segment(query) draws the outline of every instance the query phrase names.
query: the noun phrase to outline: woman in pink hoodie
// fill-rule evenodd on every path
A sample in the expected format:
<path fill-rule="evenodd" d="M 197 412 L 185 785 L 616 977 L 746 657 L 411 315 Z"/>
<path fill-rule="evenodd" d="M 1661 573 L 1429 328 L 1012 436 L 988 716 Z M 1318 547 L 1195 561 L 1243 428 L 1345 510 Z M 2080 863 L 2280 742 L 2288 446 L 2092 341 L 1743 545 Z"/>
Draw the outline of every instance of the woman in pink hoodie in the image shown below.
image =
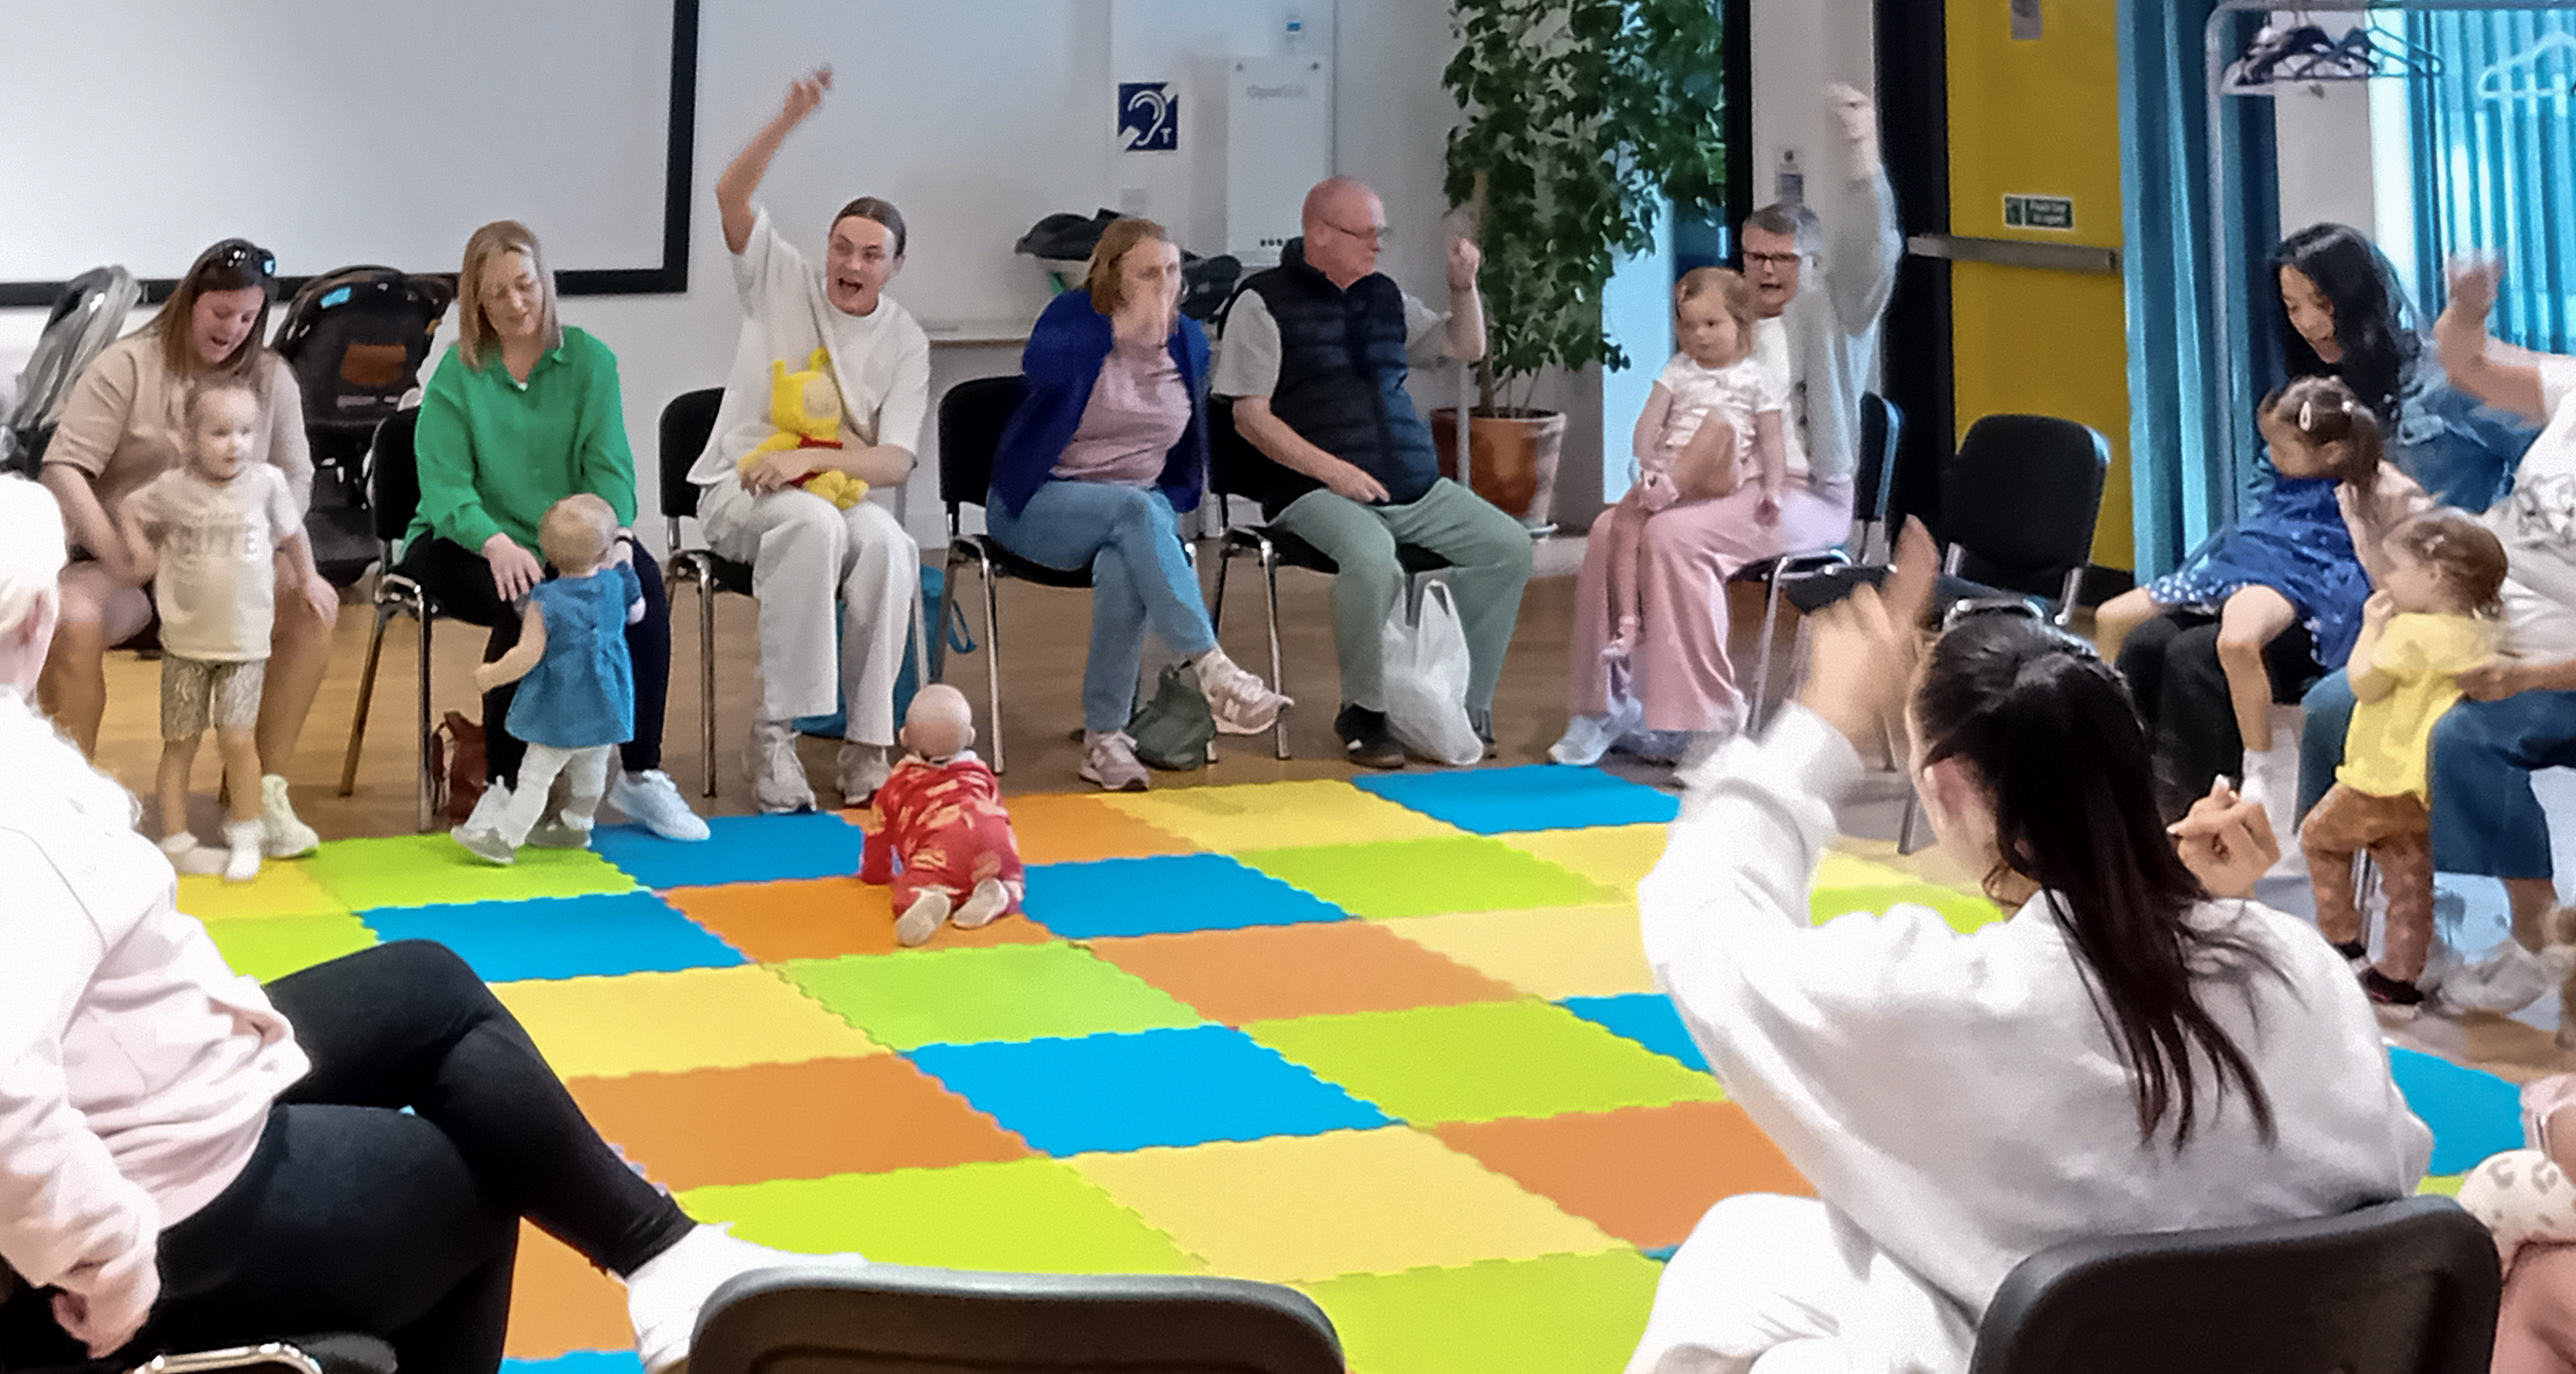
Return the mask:
<path fill-rule="evenodd" d="M 57 619 L 65 527 L 53 499 L 34 483 L 0 477 L 0 778 L 0 1071 L 0 1257 L 24 1284 L 0 1278 L 0 1369 L 230 1345 L 324 1331 L 372 1333 L 392 1343 L 404 1374 L 491 1374 L 501 1360 L 519 1220 L 524 1217 L 625 1281 L 644 1366 L 658 1372 L 683 1360 L 700 1306 L 734 1274 L 794 1259 L 699 1225 L 623 1163 L 589 1125 L 522 1028 L 457 956 L 433 942 L 391 943 L 260 986 L 230 970 L 198 921 L 177 911 L 175 874 L 156 846 L 136 833 L 137 804 L 38 713 L 30 697 Z"/>

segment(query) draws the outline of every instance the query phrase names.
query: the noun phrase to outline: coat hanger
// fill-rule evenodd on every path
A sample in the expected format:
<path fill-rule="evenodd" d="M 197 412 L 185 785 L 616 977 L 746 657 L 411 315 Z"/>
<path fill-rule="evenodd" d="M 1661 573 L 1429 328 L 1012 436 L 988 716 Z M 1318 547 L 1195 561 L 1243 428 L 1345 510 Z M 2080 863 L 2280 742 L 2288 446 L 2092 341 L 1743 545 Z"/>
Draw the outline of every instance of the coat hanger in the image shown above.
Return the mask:
<path fill-rule="evenodd" d="M 2576 36 L 2552 31 L 2523 52 L 2495 63 L 2480 74 L 2476 86 L 2477 93 L 2484 98 L 2494 100 L 2542 98 L 2565 99 L 2570 92 L 2565 76 L 2544 80 L 2539 77 L 2538 69 L 2546 58 L 2555 53 L 2576 54 Z"/>

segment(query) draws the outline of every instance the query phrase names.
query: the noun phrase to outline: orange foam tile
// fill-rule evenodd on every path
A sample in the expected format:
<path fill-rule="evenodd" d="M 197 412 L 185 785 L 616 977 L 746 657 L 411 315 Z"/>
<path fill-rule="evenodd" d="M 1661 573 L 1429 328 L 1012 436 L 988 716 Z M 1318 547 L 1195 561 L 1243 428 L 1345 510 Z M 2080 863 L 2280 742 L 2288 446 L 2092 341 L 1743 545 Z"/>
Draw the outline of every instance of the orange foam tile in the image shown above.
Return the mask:
<path fill-rule="evenodd" d="M 1197 845 L 1106 803 L 1101 797 L 1073 794 L 1047 794 L 1011 797 L 1007 802 L 1023 862 L 1030 865 L 1199 853 Z"/>
<path fill-rule="evenodd" d="M 652 1179 L 675 1190 L 720 1184 L 738 1184 L 1026 1158 L 1033 1153 L 1024 1142 L 900 1056 L 888 1056 L 573 1080 L 567 1085 L 594 1126 Z"/>
<path fill-rule="evenodd" d="M 1813 1189 L 1736 1103 L 1683 1102 L 1671 1105 L 1547 1117 L 1447 1123 L 1426 1127 L 1443 1142 L 1635 1246 L 1651 1248 L 1681 1243 L 1708 1207 L 1723 1198 L 1752 1191 L 1812 1196 Z"/>
<path fill-rule="evenodd" d="M 1214 1020 L 1230 1024 L 1331 1014 L 1515 999 L 1519 990 L 1399 936 L 1382 924 L 1352 921 L 1254 927 L 1090 941 L 1091 953 L 1147 980 Z"/>
<path fill-rule="evenodd" d="M 522 1222 L 504 1355 L 516 1359 L 549 1359 L 572 1352 L 629 1350 L 634 1347 L 634 1332 L 628 1316 L 624 1286 L 553 1237 Z"/>
<path fill-rule="evenodd" d="M 669 889 L 660 895 L 684 915 L 759 963 L 896 952 L 890 888 L 862 883 L 855 876 Z M 972 931 L 951 927 L 940 932 L 928 947 L 941 948 L 1043 943 L 1054 937 L 1026 919 L 1011 916 Z"/>

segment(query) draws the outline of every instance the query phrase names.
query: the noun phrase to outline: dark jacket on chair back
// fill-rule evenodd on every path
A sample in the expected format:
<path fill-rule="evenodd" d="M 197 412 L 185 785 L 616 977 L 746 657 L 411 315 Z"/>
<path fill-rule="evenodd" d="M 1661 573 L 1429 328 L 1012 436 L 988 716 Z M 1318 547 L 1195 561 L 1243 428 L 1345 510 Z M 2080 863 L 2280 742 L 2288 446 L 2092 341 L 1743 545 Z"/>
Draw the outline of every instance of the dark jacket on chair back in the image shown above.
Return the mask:
<path fill-rule="evenodd" d="M 1259 295 L 1278 327 L 1281 343 L 1280 373 L 1269 401 L 1274 414 L 1309 442 L 1369 473 L 1387 488 L 1391 503 L 1407 504 L 1422 498 L 1439 475 L 1432 434 L 1404 388 L 1408 372 L 1407 319 L 1402 291 L 1390 277 L 1376 272 L 1343 290 L 1304 261 L 1302 239 L 1293 239 L 1283 248 L 1280 266 L 1252 275 L 1243 289 Z M 1271 514 L 1321 483 L 1282 467 L 1262 499 Z"/>

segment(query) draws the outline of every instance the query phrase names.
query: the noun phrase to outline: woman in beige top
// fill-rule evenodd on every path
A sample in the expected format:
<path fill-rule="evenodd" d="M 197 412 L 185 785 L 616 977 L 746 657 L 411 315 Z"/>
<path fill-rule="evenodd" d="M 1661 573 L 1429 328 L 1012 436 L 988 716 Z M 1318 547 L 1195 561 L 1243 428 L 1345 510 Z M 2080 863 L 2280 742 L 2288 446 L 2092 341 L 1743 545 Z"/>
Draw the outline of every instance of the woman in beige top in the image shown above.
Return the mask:
<path fill-rule="evenodd" d="M 163 472 L 181 464 L 184 400 L 193 382 L 219 372 L 249 376 L 262 398 L 263 418 L 250 461 L 274 463 L 285 475 L 300 515 L 310 504 L 312 469 L 297 384 L 281 359 L 263 346 L 275 287 L 273 255 L 245 240 L 228 238 L 200 254 L 153 321 L 107 348 L 82 374 L 44 458 L 41 479 L 61 505 L 73 544 L 83 555 L 61 578 L 61 616 L 39 684 L 40 705 L 82 748 L 94 755 L 106 701 L 104 651 L 142 632 L 153 607 L 139 551 L 126 547 L 115 518 L 122 501 Z M 319 838 L 292 813 L 282 776 L 325 673 L 338 595 L 321 577 L 281 565 L 271 654 L 255 737 L 263 771 L 263 849 L 272 858 L 312 852 Z"/>

